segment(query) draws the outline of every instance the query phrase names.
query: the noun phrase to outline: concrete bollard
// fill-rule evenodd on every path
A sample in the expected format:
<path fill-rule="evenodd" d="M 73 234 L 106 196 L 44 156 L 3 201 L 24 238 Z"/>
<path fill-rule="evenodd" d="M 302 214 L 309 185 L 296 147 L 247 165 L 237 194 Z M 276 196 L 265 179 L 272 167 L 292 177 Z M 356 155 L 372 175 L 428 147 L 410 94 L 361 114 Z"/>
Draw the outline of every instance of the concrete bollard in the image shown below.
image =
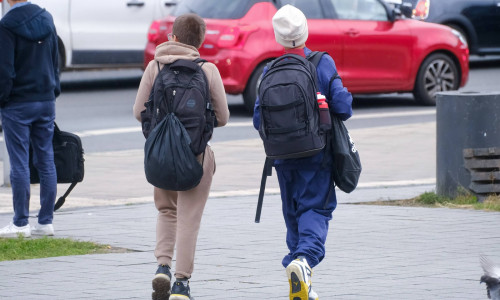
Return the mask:
<path fill-rule="evenodd" d="M 436 101 L 437 151 L 437 165 L 436 194 L 452 198 L 457 196 L 457 191 L 461 188 L 468 188 L 471 182 L 471 175 L 464 165 L 464 155 L 463 149 L 470 148 L 481 148 L 500 147 L 500 92 L 481 93 L 477 92 L 460 92 L 459 91 L 438 93 Z"/>

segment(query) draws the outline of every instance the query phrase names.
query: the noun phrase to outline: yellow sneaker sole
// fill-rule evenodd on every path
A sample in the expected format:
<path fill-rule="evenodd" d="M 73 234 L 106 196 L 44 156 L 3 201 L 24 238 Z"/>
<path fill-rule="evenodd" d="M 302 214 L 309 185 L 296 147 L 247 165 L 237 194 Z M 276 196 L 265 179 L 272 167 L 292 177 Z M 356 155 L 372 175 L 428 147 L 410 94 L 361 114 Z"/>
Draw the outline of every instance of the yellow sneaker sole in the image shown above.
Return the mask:
<path fill-rule="evenodd" d="M 291 264 L 286 269 L 290 287 L 289 300 L 309 300 L 308 292 L 308 287 L 303 276 L 299 266 Z"/>

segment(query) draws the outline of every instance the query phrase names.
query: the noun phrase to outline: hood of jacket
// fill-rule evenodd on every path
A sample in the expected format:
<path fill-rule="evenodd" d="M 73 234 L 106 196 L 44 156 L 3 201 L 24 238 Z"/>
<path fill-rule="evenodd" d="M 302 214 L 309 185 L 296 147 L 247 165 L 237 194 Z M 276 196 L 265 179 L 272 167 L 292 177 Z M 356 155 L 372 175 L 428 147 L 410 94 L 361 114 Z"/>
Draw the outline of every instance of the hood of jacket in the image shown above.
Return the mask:
<path fill-rule="evenodd" d="M 169 64 L 174 62 L 180 59 L 194 60 L 200 57 L 200 55 L 198 51 L 195 47 L 181 43 L 170 41 L 161 44 L 157 46 L 155 54 L 155 60 L 163 64 Z"/>
<path fill-rule="evenodd" d="M 15 34 L 31 41 L 36 41 L 43 40 L 55 31 L 52 16 L 45 10 L 34 4 L 28 4 L 11 10 L 1 19 L 0 24 L 5 28 L 9 30 Z"/>

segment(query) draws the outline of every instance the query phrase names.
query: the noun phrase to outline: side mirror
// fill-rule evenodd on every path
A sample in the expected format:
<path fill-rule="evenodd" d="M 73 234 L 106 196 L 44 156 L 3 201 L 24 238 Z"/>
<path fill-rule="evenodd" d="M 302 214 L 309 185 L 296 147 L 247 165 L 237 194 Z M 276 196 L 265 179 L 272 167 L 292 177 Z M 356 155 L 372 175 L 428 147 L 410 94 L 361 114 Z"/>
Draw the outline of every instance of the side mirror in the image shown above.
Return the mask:
<path fill-rule="evenodd" d="M 408 18 L 412 18 L 413 12 L 412 4 L 410 3 L 404 2 L 400 7 L 400 13 L 404 16 Z"/>
<path fill-rule="evenodd" d="M 388 19 L 390 22 L 394 22 L 396 18 L 396 13 L 397 13 L 395 8 L 390 5 L 386 2 L 382 0 L 379 0 L 379 3 L 385 8 L 387 15 Z"/>

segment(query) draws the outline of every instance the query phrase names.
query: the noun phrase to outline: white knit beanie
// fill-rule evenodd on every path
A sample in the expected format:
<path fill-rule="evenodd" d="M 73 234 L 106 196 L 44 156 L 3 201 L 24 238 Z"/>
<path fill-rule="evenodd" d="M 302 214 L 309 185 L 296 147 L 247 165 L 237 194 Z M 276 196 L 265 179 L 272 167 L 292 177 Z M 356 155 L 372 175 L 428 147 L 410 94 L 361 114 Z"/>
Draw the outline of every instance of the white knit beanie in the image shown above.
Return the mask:
<path fill-rule="evenodd" d="M 294 48 L 306 43 L 308 36 L 308 27 L 306 18 L 302 11 L 291 5 L 287 4 L 278 10 L 272 19 L 275 36 L 276 41 L 283 46 L 289 48 Z"/>

